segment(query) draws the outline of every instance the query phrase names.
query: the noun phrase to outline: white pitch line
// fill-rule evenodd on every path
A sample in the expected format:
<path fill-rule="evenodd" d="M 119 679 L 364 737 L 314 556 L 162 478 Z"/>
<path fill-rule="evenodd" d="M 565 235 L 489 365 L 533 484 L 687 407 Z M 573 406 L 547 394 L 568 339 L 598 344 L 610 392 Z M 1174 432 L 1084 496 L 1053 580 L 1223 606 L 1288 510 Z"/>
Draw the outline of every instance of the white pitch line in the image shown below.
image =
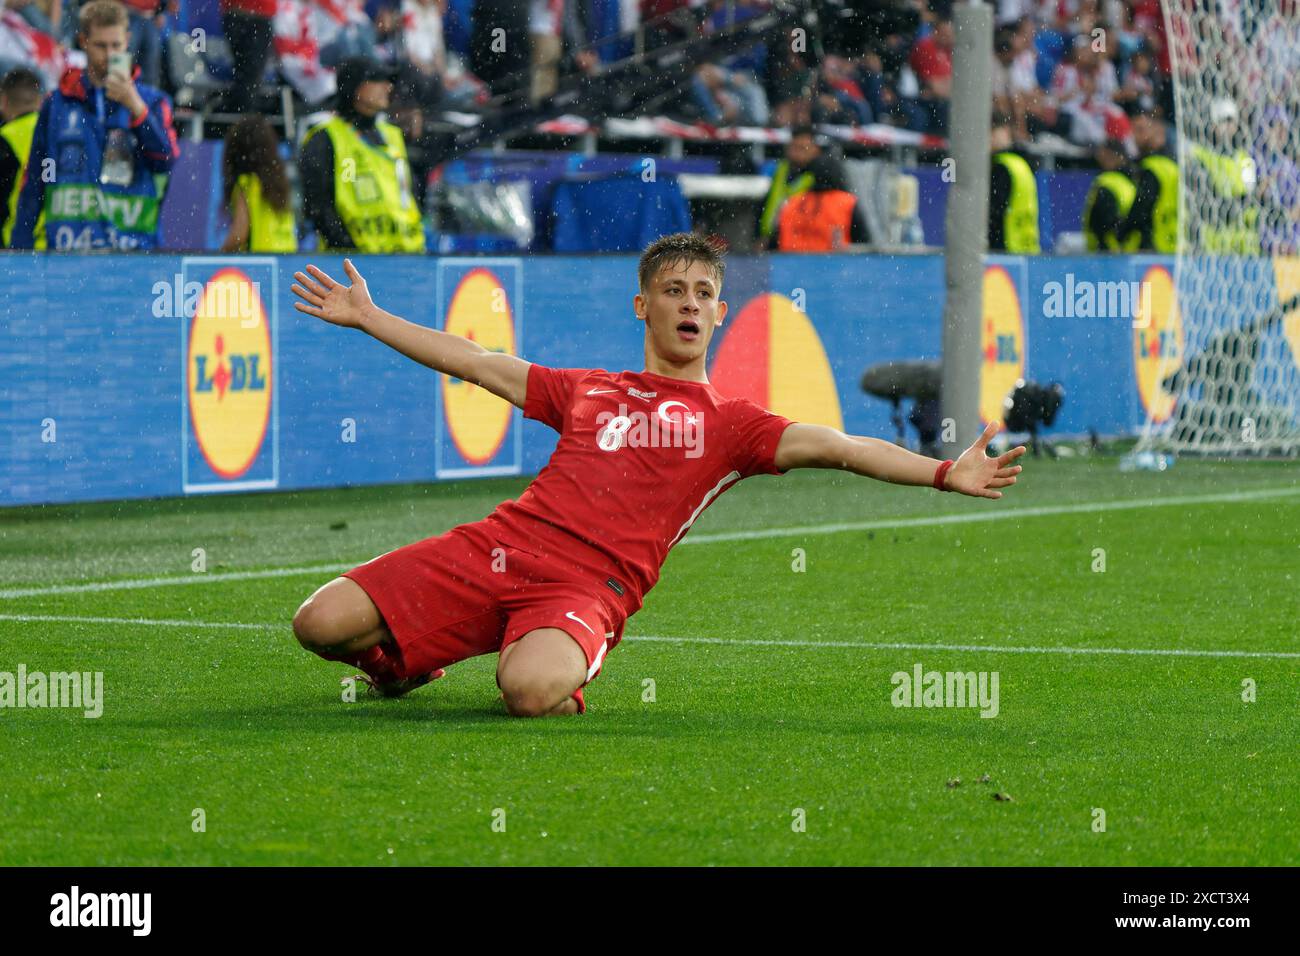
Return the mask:
<path fill-rule="evenodd" d="M 1148 499 L 1124 499 L 1068 505 L 1013 508 L 1000 510 L 869 521 L 836 523 L 730 532 L 699 533 L 685 537 L 678 545 L 699 544 L 840 533 L 844 532 L 1016 520 L 1044 516 L 1093 513 L 1186 505 L 1239 503 L 1300 495 L 1300 485 L 1248 491 Z M 53 595 L 203 584 L 221 581 L 248 580 L 341 572 L 353 568 L 354 564 L 291 566 L 244 571 L 222 572 L 4 589 L 0 591 L 0 600 Z"/>
<path fill-rule="evenodd" d="M 351 564 L 292 566 L 244 571 L 203 573 L 195 573 L 188 575 L 116 580 L 0 590 L 0 600 L 48 595 L 112 591 L 209 583 L 217 581 L 250 580 L 340 572 L 351 569 L 361 562 Z"/>
<path fill-rule="evenodd" d="M 837 649 L 880 651 L 899 650 L 1037 654 L 1194 657 L 1300 659 L 1300 652 L 1123 648 L 1055 647 L 896 642 L 819 641 L 761 639 L 741 639 L 628 635 L 623 639 L 635 644 L 643 642 Z M 218 622 L 163 619 L 0 614 L 0 620 L 27 623 L 51 622 L 220 629 L 283 630 L 288 624 Z"/>
<path fill-rule="evenodd" d="M 1047 647 L 1002 645 L 976 645 L 933 643 L 817 641 L 673 637 L 627 635 L 624 639 L 633 643 L 645 642 L 769 646 L 804 648 L 836 648 L 870 650 L 904 650 L 1044 654 L 1162 656 L 1191 657 L 1300 659 L 1300 652 L 1175 649 L 1141 649 L 1070 647 L 1060 646 Z"/>
<path fill-rule="evenodd" d="M 871 530 L 1013 520 L 1031 517 L 1104 512 L 1184 505 L 1245 502 L 1300 495 L 1300 486 L 1247 491 L 1152 499 L 1127 499 L 1069 505 L 1014 508 L 1001 510 L 855 522 L 850 522 L 746 531 L 705 533 L 684 538 L 680 544 L 708 543 Z"/>
<path fill-rule="evenodd" d="M 43 623 L 41 622 L 104 624 L 142 626 L 225 629 L 271 630 L 287 628 L 288 624 L 280 625 L 253 623 L 216 622 L 182 620 L 54 615 L 0 614 L 0 621 L 11 621 L 23 623 Z"/>

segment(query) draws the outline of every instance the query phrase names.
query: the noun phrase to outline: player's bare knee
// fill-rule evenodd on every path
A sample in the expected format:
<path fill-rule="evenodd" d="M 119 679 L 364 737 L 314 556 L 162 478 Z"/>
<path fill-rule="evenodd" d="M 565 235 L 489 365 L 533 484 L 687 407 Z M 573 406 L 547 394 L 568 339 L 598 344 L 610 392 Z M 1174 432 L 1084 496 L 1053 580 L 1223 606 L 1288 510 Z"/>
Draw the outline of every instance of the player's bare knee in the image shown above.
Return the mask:
<path fill-rule="evenodd" d="M 300 644 L 306 649 L 318 653 L 356 639 L 368 633 L 381 624 L 376 609 L 358 585 L 346 578 L 336 578 L 314 592 L 299 608 L 293 617 L 293 631 Z"/>
<path fill-rule="evenodd" d="M 552 715 L 558 705 L 554 703 L 552 698 L 539 695 L 527 695 L 512 697 L 508 695 L 505 698 L 507 712 L 511 717 L 530 718 L 536 718 Z"/>
<path fill-rule="evenodd" d="M 580 646 L 570 635 L 560 629 L 542 628 L 530 632 L 502 652 L 497 678 L 509 715 L 520 717 L 536 717 L 550 715 L 583 684 L 586 661 Z"/>
<path fill-rule="evenodd" d="M 515 717 L 536 717 L 545 716 L 554 705 L 550 695 L 536 685 L 520 684 L 503 686 L 503 696 L 508 714 Z"/>
<path fill-rule="evenodd" d="M 325 603 L 320 601 L 314 595 L 304 602 L 295 613 L 292 624 L 294 635 L 304 649 L 315 652 L 324 650 L 336 642 L 335 629 L 332 625 L 331 614 Z"/>
<path fill-rule="evenodd" d="M 534 718 L 546 716 L 549 712 L 544 702 L 531 698 L 506 696 L 505 700 L 507 712 L 510 716 L 520 718 Z"/>
<path fill-rule="evenodd" d="M 500 683 L 507 711 L 513 717 L 538 717 L 547 715 L 567 696 L 563 689 L 550 682 L 522 676 L 512 676 L 509 672 L 503 674 Z"/>

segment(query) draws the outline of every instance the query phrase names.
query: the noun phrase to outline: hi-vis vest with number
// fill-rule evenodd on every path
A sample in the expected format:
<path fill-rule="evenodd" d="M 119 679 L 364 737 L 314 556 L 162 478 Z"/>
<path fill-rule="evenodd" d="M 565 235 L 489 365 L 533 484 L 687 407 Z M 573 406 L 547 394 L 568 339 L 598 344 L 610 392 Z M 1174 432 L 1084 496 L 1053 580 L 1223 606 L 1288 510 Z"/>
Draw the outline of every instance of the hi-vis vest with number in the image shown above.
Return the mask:
<path fill-rule="evenodd" d="M 1121 223 L 1128 214 L 1136 197 L 1137 187 L 1128 176 L 1119 171 L 1108 171 L 1100 174 L 1095 178 L 1087 195 L 1083 212 L 1083 230 L 1088 250 L 1094 252 L 1104 249 L 1112 252 L 1137 250 L 1141 238 L 1136 232 L 1130 233 L 1127 241 L 1121 244 L 1116 233 L 1112 232 L 1100 237 L 1093 229 L 1091 222 L 1093 207 L 1101 191 L 1108 191 L 1114 196 L 1118 209 L 1118 216 Z"/>
<path fill-rule="evenodd" d="M 1140 166 L 1154 174 L 1159 184 L 1159 193 L 1153 213 L 1153 222 L 1151 226 L 1151 240 L 1154 251 L 1165 253 L 1176 253 L 1178 241 L 1178 181 L 1179 171 L 1176 161 L 1162 154 L 1154 154 L 1141 159 Z"/>
<path fill-rule="evenodd" d="M 33 111 L 0 126 L 0 137 L 9 144 L 20 164 L 20 169 L 10 194 L 7 198 L 8 214 L 2 235 L 4 248 L 9 246 L 15 222 L 18 199 L 25 177 L 35 127 L 40 111 Z M 44 212 L 39 215 L 33 232 L 35 250 L 47 249 Z"/>
<path fill-rule="evenodd" d="M 340 117 L 334 117 L 309 131 L 303 141 L 304 146 L 323 129 L 330 138 L 334 154 L 335 205 L 359 252 L 371 253 L 424 252 L 426 248 L 422 219 L 411 188 L 411 175 L 402 133 L 395 125 L 382 121 L 375 121 L 385 146 L 378 147 L 366 142 L 352 125 Z"/>
<path fill-rule="evenodd" d="M 829 252 L 844 248 L 851 241 L 852 216 L 856 201 L 854 194 L 841 190 L 808 191 L 787 200 L 781 211 L 778 244 L 778 250 L 788 252 Z"/>
<path fill-rule="evenodd" d="M 993 161 L 1003 166 L 1009 174 L 1011 185 L 1010 194 L 1004 216 L 1003 235 L 1006 252 L 1016 254 L 1040 254 L 1038 220 L 1038 202 L 1037 185 L 1032 169 L 1024 158 L 1012 152 L 1001 152 L 993 155 Z"/>
<path fill-rule="evenodd" d="M 278 210 L 264 198 L 259 177 L 252 172 L 239 175 L 235 186 L 243 194 L 249 215 L 249 233 L 245 252 L 290 253 L 297 251 L 296 223 L 292 209 Z"/>

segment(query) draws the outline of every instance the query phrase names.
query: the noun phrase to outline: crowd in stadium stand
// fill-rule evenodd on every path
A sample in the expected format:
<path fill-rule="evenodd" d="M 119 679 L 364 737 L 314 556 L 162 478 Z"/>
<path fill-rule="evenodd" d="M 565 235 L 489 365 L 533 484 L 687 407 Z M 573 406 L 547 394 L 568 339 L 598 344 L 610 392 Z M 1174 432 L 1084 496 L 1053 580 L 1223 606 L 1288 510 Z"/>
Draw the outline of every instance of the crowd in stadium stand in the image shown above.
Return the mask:
<path fill-rule="evenodd" d="M 434 108 L 472 110 L 526 75 L 535 100 L 554 90 L 558 74 L 575 69 L 593 73 L 616 50 L 594 46 L 591 0 L 498 0 L 457 5 L 473 22 L 462 50 L 449 49 L 445 27 L 449 0 L 186 0 L 122 0 L 129 13 L 129 46 L 143 83 L 171 92 L 176 84 L 166 74 L 163 52 L 168 36 L 189 33 L 203 11 L 219 3 L 221 28 L 233 54 L 232 86 L 222 108 L 247 112 L 270 59 L 309 103 L 333 91 L 332 69 L 349 56 L 369 55 L 399 70 L 398 95 Z M 952 64 L 951 0 L 822 0 L 826 56 L 815 66 L 807 49 L 757 47 L 700 68 L 672 110 L 717 125 L 885 124 L 942 135 L 946 130 Z M 1125 131 L 1127 107 L 1169 106 L 1169 58 L 1159 0 L 996 0 L 995 91 L 999 108 L 1013 117 L 1018 141 L 1045 134 L 1086 146 Z M 0 76 L 14 66 L 34 68 L 51 89 L 75 49 L 77 0 L 6 0 L 0 22 Z M 621 0 L 636 4 L 639 21 L 655 23 L 645 38 L 649 48 L 716 32 L 761 14 L 770 0 Z M 526 19 L 531 50 L 490 51 L 494 26 L 511 28 Z"/>
<path fill-rule="evenodd" d="M 30 172 L 30 158 L 86 161 L 86 183 L 109 184 L 131 198 L 132 222 L 108 224 L 116 247 L 153 248 L 162 193 L 152 185 L 179 154 L 171 101 L 178 79 L 169 75 L 169 37 L 201 37 L 191 24 L 218 21 L 231 52 L 227 87 L 208 110 L 252 118 L 273 106 L 260 84 L 271 64 L 310 109 L 334 108 L 336 123 L 318 123 L 302 142 L 294 142 L 302 181 L 302 210 L 326 246 L 365 248 L 341 232 L 341 213 L 330 200 L 337 155 L 352 155 L 350 136 L 397 150 L 414 169 L 383 188 L 420 209 L 429 168 L 420 165 L 415 144 L 427 116 L 485 109 L 491 98 L 514 91 L 537 104 L 555 92 L 565 76 L 595 75 L 632 50 L 598 38 L 597 11 L 617 10 L 622 21 L 646 24 L 639 46 L 651 50 L 728 30 L 764 13 L 772 0 L 330 0 L 121 0 L 132 82 L 108 80 L 107 54 L 84 49 L 88 0 L 5 0 L 0 26 L 0 195 L 9 198 L 2 221 L 6 245 L 29 247 L 42 241 L 36 217 L 48 213 L 49 190 Z M 876 123 L 942 138 L 948 131 L 953 48 L 952 0 L 815 0 L 824 29 L 816 56 L 803 44 L 758 45 L 702 65 L 659 108 L 672 118 L 723 126 L 752 125 L 802 131 L 795 153 L 816 125 L 860 127 Z M 1159 0 L 989 0 L 995 11 L 992 109 L 1003 154 L 1034 148 L 1086 148 L 1103 172 L 1116 171 L 1152 152 L 1132 135 L 1135 115 L 1171 129 L 1170 55 Z M 225 169 L 225 196 L 242 219 L 242 248 L 257 234 L 287 230 L 279 171 L 253 158 L 258 142 L 269 148 L 277 134 L 263 122 L 227 125 L 225 133 L 245 167 Z M 33 120 L 41 96 L 97 103 L 99 138 L 83 133 L 91 147 L 78 153 Z M 75 224 L 88 198 L 62 189 L 57 189 L 57 214 Z M 1125 218 L 1106 195 L 1087 212 L 1108 229 Z M 1020 167 L 995 157 L 994 203 L 1015 191 L 1001 180 Z M 779 172 L 792 180 L 772 187 L 784 200 L 795 193 L 793 177 L 805 173 L 797 161 Z M 381 105 L 357 112 L 372 85 L 390 83 Z M 844 241 L 858 241 L 865 230 L 856 212 L 844 220 Z M 277 182 L 253 198 L 250 176 L 261 171 Z M 847 193 L 842 176 L 823 163 L 820 179 Z M 80 234 L 92 249 L 106 241 L 102 224 Z M 396 235 L 412 228 L 405 211 L 383 228 Z M 769 207 L 761 239 L 771 246 L 778 229 Z M 500 45 L 501 35 L 518 36 L 525 22 L 527 44 Z M 128 171 L 118 160 L 123 150 L 143 157 Z M 448 41 L 449 26 L 457 16 L 457 49 Z M 1151 198 L 1144 191 L 1137 208 L 1150 212 Z M 1116 248 L 1104 235 L 1090 246 Z"/>
<path fill-rule="evenodd" d="M 826 20 L 836 27 L 825 32 L 826 54 L 816 69 L 810 67 L 807 54 L 790 48 L 774 51 L 752 50 L 701 69 L 694 93 L 702 117 L 713 123 L 761 125 L 765 115 L 778 127 L 810 122 L 846 125 L 881 123 L 943 136 L 947 130 L 953 47 L 952 0 L 870 0 L 846 4 L 857 16 Z M 1020 142 L 1048 136 L 1086 147 L 1129 135 L 1128 115 L 1136 110 L 1172 112 L 1169 58 L 1159 0 L 997 0 L 994 75 L 995 108 L 1014 117 L 1013 137 Z M 722 26 L 726 14 L 723 0 L 712 0 L 697 29 L 702 33 Z M 764 0 L 737 0 L 735 18 L 756 16 Z M 657 0 L 655 10 L 688 6 L 687 0 Z"/>

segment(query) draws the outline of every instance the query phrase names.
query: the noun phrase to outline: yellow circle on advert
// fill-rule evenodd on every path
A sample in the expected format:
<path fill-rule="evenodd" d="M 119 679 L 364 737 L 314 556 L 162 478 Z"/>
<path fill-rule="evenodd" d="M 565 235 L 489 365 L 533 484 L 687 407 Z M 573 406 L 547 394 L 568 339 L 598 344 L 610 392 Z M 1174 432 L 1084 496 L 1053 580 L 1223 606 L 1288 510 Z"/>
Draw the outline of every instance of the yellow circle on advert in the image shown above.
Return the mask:
<path fill-rule="evenodd" d="M 843 430 L 843 420 L 837 387 L 821 340 L 810 318 L 783 294 L 771 293 L 768 297 L 769 323 L 768 335 L 769 389 L 770 410 L 793 420 L 829 426 Z"/>
<path fill-rule="evenodd" d="M 779 293 L 768 292 L 752 297 L 736 314 L 728 316 L 726 333 L 715 353 L 708 377 L 719 393 L 731 398 L 745 398 L 775 413 L 802 422 L 843 428 L 842 410 L 833 371 L 813 321 L 793 300 Z"/>
<path fill-rule="evenodd" d="M 1151 422 L 1157 424 L 1167 421 L 1175 408 L 1176 396 L 1163 388 L 1162 381 L 1179 368 L 1183 357 L 1184 337 L 1173 279 L 1165 266 L 1153 266 L 1147 270 L 1140 283 L 1133 324 L 1134 366 L 1138 390 L 1143 409 Z"/>
<path fill-rule="evenodd" d="M 224 479 L 236 479 L 249 470 L 262 448 L 270 416 L 272 397 L 272 349 L 269 326 L 257 286 L 240 269 L 228 268 L 218 271 L 205 285 L 190 326 L 187 361 L 187 387 L 189 414 L 196 442 L 211 470 Z"/>
<path fill-rule="evenodd" d="M 512 405 L 476 384 L 444 375 L 442 379 L 442 395 L 446 423 L 454 445 L 465 461 L 472 465 L 485 465 L 496 456 L 508 432 L 513 410 Z M 463 277 L 454 292 L 448 310 L 444 331 L 467 338 L 489 350 L 516 356 L 516 336 L 513 314 L 507 294 L 499 279 L 487 268 L 474 268 Z"/>
<path fill-rule="evenodd" d="M 1279 303 L 1284 303 L 1300 293 L 1300 257 L 1292 256 L 1279 256 L 1273 261 L 1277 296 Z M 1293 363 L 1300 369 L 1300 310 L 1293 309 L 1284 315 L 1282 329 L 1290 350 Z"/>
<path fill-rule="evenodd" d="M 1024 374 L 1025 333 L 1021 302 L 1015 283 L 1005 267 L 992 265 L 984 271 L 983 313 L 981 324 L 981 363 L 980 418 L 983 423 L 1002 422 L 1005 412 L 1004 401 Z"/>

